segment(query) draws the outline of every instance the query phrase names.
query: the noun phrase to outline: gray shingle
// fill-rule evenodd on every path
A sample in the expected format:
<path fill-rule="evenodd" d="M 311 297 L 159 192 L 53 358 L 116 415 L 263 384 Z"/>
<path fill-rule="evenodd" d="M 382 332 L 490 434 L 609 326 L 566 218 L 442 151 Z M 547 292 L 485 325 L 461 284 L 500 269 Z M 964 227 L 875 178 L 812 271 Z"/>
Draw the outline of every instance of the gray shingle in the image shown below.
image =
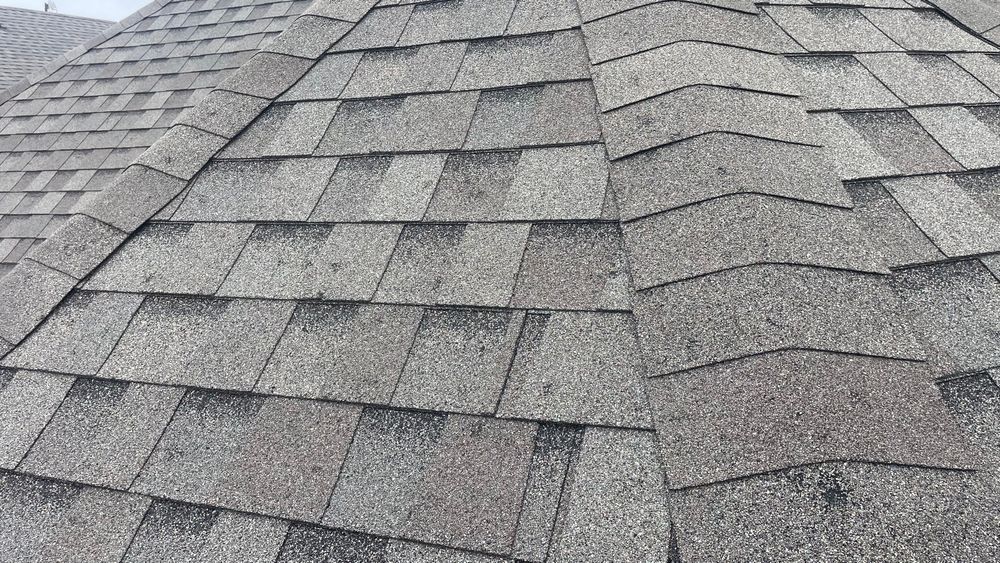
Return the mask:
<path fill-rule="evenodd" d="M 941 175 L 885 180 L 883 184 L 899 203 L 902 208 L 945 255 L 951 257 L 1000 251 L 1000 221 L 980 207 L 978 203 L 949 177 Z"/>
<path fill-rule="evenodd" d="M 508 311 L 492 311 L 447 309 L 425 311 L 408 356 L 392 400 L 394 406 L 431 410 L 458 412 L 493 415 L 506 379 L 516 341 L 521 330 L 522 315 Z"/>
<path fill-rule="evenodd" d="M 671 535 L 671 520 L 666 501 L 664 481 L 656 449 L 655 436 L 651 433 L 598 428 L 588 428 L 584 434 L 579 460 L 573 468 L 572 481 L 568 480 L 563 501 L 565 515 L 557 525 L 549 559 L 555 563 L 578 562 L 595 563 L 610 560 L 633 563 L 670 560 L 669 547 Z"/>
<path fill-rule="evenodd" d="M 829 112 L 811 114 L 817 125 L 824 145 L 822 150 L 831 169 L 839 178 L 844 180 L 895 175 L 901 172 L 899 168 L 884 157 L 876 149 L 873 142 L 887 142 L 891 150 L 895 141 L 892 135 L 881 134 L 889 141 L 881 141 L 878 136 L 881 129 L 878 125 L 863 127 L 868 124 L 890 120 L 898 123 L 885 131 L 893 133 L 903 132 L 909 142 L 919 141 L 918 157 L 914 158 L 906 152 L 896 154 L 906 165 L 915 166 L 922 164 L 927 153 L 935 159 L 934 167 L 938 167 L 942 161 L 948 163 L 947 157 L 941 158 L 942 152 L 939 146 L 930 146 L 925 142 L 930 138 L 919 127 L 913 128 L 916 123 L 904 113 L 888 114 L 880 117 L 875 113 L 854 114 Z M 861 132 L 854 127 L 855 122 L 862 125 Z M 872 137 L 873 141 L 866 139 L 862 131 Z M 851 124 L 844 118 L 850 118 Z"/>
<path fill-rule="evenodd" d="M 317 521 L 320 517 L 338 474 L 360 414 L 358 407 L 271 397 L 244 396 L 213 392 L 191 391 L 181 403 L 172 421 L 132 489 L 175 499 L 300 520 Z"/>
<path fill-rule="evenodd" d="M 183 389 L 142 384 L 86 379 L 77 379 L 61 405 L 20 466 L 25 472 L 71 481 L 123 489 L 127 489 L 150 453 L 183 395 Z"/>
<path fill-rule="evenodd" d="M 464 147 L 473 150 L 543 145 L 594 142 L 600 139 L 601 129 L 597 116 L 597 104 L 592 85 L 588 82 L 570 82 L 502 90 L 495 90 L 482 93 Z"/>
<path fill-rule="evenodd" d="M 450 90 L 466 50 L 465 42 L 427 45 L 402 49 L 371 51 L 365 53 L 341 95 L 345 98 L 362 98 L 435 91 L 445 91 Z"/>
<path fill-rule="evenodd" d="M 907 50 L 922 51 L 995 51 L 995 48 L 965 31 L 945 18 L 938 11 L 920 10 L 902 10 L 862 9 L 862 14 L 897 43 Z"/>
<path fill-rule="evenodd" d="M 769 94 L 706 86 L 694 86 L 606 113 L 603 117 L 609 155 L 614 159 L 707 133 L 722 131 L 774 140 L 806 144 L 817 144 L 816 136 L 801 103 L 797 99 Z"/>
<path fill-rule="evenodd" d="M 273 53 L 261 52 L 252 57 L 237 71 L 219 85 L 219 89 L 227 90 L 263 98 L 274 98 L 278 96 L 300 79 L 314 63 L 310 60 Z"/>
<path fill-rule="evenodd" d="M 88 274 L 120 245 L 126 238 L 125 233 L 84 215 L 77 214 L 71 217 L 60 230 L 51 236 L 41 245 L 33 249 L 27 256 L 36 261 L 80 279 Z"/>
<path fill-rule="evenodd" d="M 514 86 L 536 83 L 590 78 L 588 58 L 582 35 L 578 30 L 559 33 L 518 37 L 506 37 L 476 41 L 470 43 L 453 86 L 454 89 L 479 89 Z"/>
<path fill-rule="evenodd" d="M 168 384 L 182 384 L 244 390 L 251 389 L 292 312 L 292 303 L 169 297 L 152 297 L 146 299 L 110 357 L 99 372 L 100 377 Z"/>
<path fill-rule="evenodd" d="M 580 20 L 575 3 L 568 0 L 518 0 L 515 8 L 507 27 L 506 34 L 510 35 L 525 34 L 565 29 L 580 25 Z"/>
<path fill-rule="evenodd" d="M 316 148 L 337 111 L 340 102 L 332 101 L 323 101 L 272 105 L 255 121 L 225 148 L 220 156 L 224 158 L 254 158 L 276 156 L 306 156 L 311 154 Z"/>
<path fill-rule="evenodd" d="M 442 171 L 447 157 L 443 154 L 426 154 L 352 158 L 341 159 L 328 187 L 311 215 L 312 221 L 419 221 L 423 216 Z"/>
<path fill-rule="evenodd" d="M 607 161 L 601 144 L 539 149 L 529 149 L 519 152 L 458 153 L 450 155 L 427 211 L 426 219 L 452 221 L 571 219 L 600 219 L 607 188 Z"/>
<path fill-rule="evenodd" d="M 254 226 L 245 224 L 173 223 L 169 224 L 151 224 L 138 232 L 89 278 L 86 287 L 90 289 L 141 292 L 212 294 L 217 290 L 249 237 Z"/>
<path fill-rule="evenodd" d="M 439 150 L 452 150 L 461 147 L 476 107 L 477 93 L 466 92 L 407 96 L 402 98 L 342 102 L 337 114 L 318 149 L 316 154 L 359 154 L 379 152 Z"/>
<path fill-rule="evenodd" d="M 126 232 L 131 233 L 171 201 L 188 184 L 183 180 L 143 166 L 130 166 L 87 205 L 83 209 L 83 213 Z"/>
<path fill-rule="evenodd" d="M 774 53 L 802 52 L 801 48 L 770 19 L 686 2 L 657 2 L 585 25 L 584 30 L 592 63 L 596 64 L 606 60 L 623 56 L 680 41 L 706 41 Z"/>
<path fill-rule="evenodd" d="M 883 276 L 800 267 L 766 265 L 733 270 L 639 293 L 636 305 L 640 339 L 644 345 L 653 375 L 665 374 L 717 362 L 780 349 L 801 348 L 905 359 L 923 359 L 923 352 L 899 317 L 898 301 Z"/>
<path fill-rule="evenodd" d="M 174 220 L 280 220 L 301 221 L 307 219 L 336 167 L 337 159 L 319 159 L 313 158 L 243 162 L 219 162 L 211 164 L 192 184 L 190 192 L 174 216 Z"/>
<path fill-rule="evenodd" d="M 851 205 L 848 196 L 832 172 L 822 149 L 728 134 L 709 134 L 616 161 L 611 164 L 610 183 L 617 195 L 623 221 L 724 195 L 736 193 L 761 193 L 845 207 Z"/>
<path fill-rule="evenodd" d="M 847 185 L 855 205 L 853 212 L 871 245 L 875 248 L 880 249 L 881 257 L 888 266 L 892 267 L 910 264 L 939 261 L 945 258 L 940 251 L 915 224 L 883 186 L 877 183 Z"/>
<path fill-rule="evenodd" d="M 890 170 L 905 174 L 918 174 L 962 170 L 961 166 L 930 136 L 907 111 L 886 111 L 881 112 L 847 113 L 841 114 L 841 118 L 852 128 L 862 136 L 861 145 L 873 149 L 890 164 Z M 886 176 L 893 173 L 886 171 Z"/>
<path fill-rule="evenodd" d="M 188 181 L 198 173 L 215 153 L 219 151 L 227 142 L 226 138 L 184 125 L 178 125 L 173 127 L 138 158 L 137 163 Z"/>
<path fill-rule="evenodd" d="M 353 49 L 368 49 L 380 47 L 389 47 L 395 45 L 411 17 L 413 9 L 412 5 L 381 8 L 372 10 L 343 38 L 333 47 L 333 51 L 339 51 Z"/>
<path fill-rule="evenodd" d="M 1000 57 L 995 55 L 976 53 L 955 53 L 947 55 L 954 61 L 965 70 L 989 88 L 995 93 L 1000 93 Z"/>
<path fill-rule="evenodd" d="M 629 309 L 631 305 L 631 283 L 618 225 L 606 224 L 534 224 L 531 229 L 512 301 L 512 306 L 530 308 L 578 309 L 607 309 L 618 310 Z"/>
<path fill-rule="evenodd" d="M 905 319 L 919 336 L 928 353 L 929 362 L 939 375 L 973 372 L 1000 365 L 1000 332 L 997 321 L 1000 310 L 1000 284 L 987 268 L 975 260 L 928 266 L 900 271 L 892 279 L 904 303 Z"/>
<path fill-rule="evenodd" d="M 768 6 L 765 11 L 798 43 L 811 52 L 860 52 L 901 51 L 900 46 L 879 30 L 856 9 L 840 7 L 776 6 Z"/>
<path fill-rule="evenodd" d="M 651 423 L 634 328 L 630 315 L 621 314 L 567 313 L 530 313 L 526 319 L 508 380 L 498 411 L 499 416 L 584 424 L 636 427 L 649 427 Z"/>
<path fill-rule="evenodd" d="M 598 19 L 610 16 L 652 3 L 650 0 L 611 0 L 607 1 L 589 0 L 582 0 L 577 3 L 583 21 L 588 22 Z"/>
<path fill-rule="evenodd" d="M 419 308 L 411 307 L 345 304 L 341 305 L 300 304 L 296 310 L 261 377 L 256 389 L 262 392 L 286 395 L 369 403 L 388 404 L 417 331 L 421 313 Z"/>
<path fill-rule="evenodd" d="M 594 68 L 594 84 L 603 110 L 607 111 L 667 92 L 694 85 L 710 85 L 790 95 L 798 95 L 798 88 L 784 63 L 784 57 L 739 48 L 703 43 L 684 42 L 672 44 L 600 64 Z"/>
<path fill-rule="evenodd" d="M 0 369 L 0 467 L 12 469 L 19 463 L 58 407 L 73 382 L 73 378 L 23 370 Z"/>
<path fill-rule="evenodd" d="M 977 462 L 962 432 L 949 415 L 932 380 L 932 374 L 921 363 L 803 351 L 790 351 L 764 355 L 686 372 L 675 377 L 654 379 L 650 391 L 670 486 L 678 488 L 706 484 L 821 461 L 843 459 L 897 464 L 972 469 Z"/>
<path fill-rule="evenodd" d="M 881 81 L 906 103 L 912 105 L 964 103 L 986 103 L 998 101 L 998 97 L 972 76 L 946 56 L 926 54 L 881 53 L 856 55 L 858 59 Z"/>
<path fill-rule="evenodd" d="M 959 553 L 970 560 L 989 560 L 998 547 L 989 530 L 997 526 L 994 495 L 985 481 L 978 473 L 852 463 L 831 463 L 792 469 L 681 492 L 671 497 L 678 549 L 694 560 L 714 560 L 732 558 L 739 560 L 868 560 L 890 556 L 902 560 L 945 560 Z"/>
<path fill-rule="evenodd" d="M 504 31 L 513 11 L 516 0 L 450 0 L 452 1 L 420 4 L 414 7 L 413 12 L 399 40 L 399 45 L 412 45 L 458 39 L 468 39 L 503 35 Z"/>
<path fill-rule="evenodd" d="M 505 306 L 510 299 L 525 243 L 528 237 L 529 226 L 524 224 L 458 224 L 454 225 L 408 225 L 404 228 L 375 297 L 376 301 L 402 303 Z"/>
<path fill-rule="evenodd" d="M 889 273 L 878 257 L 878 249 L 865 240 L 851 211 L 760 195 L 736 195 L 704 202 L 629 223 L 623 230 L 636 287 L 642 289 L 726 269 L 761 263 L 789 263 L 870 272 Z"/>
<path fill-rule="evenodd" d="M 389 540 L 382 537 L 371 536 L 354 532 L 311 526 L 293 522 L 289 526 L 289 530 L 276 563 L 331 563 L 335 562 L 386 563 L 386 551 Z"/>
<path fill-rule="evenodd" d="M 323 521 L 328 525 L 399 537 L 415 539 L 448 546 L 505 554 L 511 547 L 525 487 L 536 431 L 535 424 L 454 415 L 416 414 L 368 409 L 363 416 Z"/>
<path fill-rule="evenodd" d="M 979 120 L 975 114 L 962 107 L 935 107 L 933 108 L 917 108 L 910 111 L 913 116 L 930 135 L 961 164 L 967 168 L 986 168 L 1000 165 L 1000 135 L 990 129 L 988 125 Z"/>
<path fill-rule="evenodd" d="M 0 549 L 5 561 L 24 563 L 46 563 L 57 561 L 72 563 L 119 563 L 134 532 L 138 527 L 150 501 L 140 496 L 65 483 L 60 483 L 13 474 L 0 474 Z"/>
<path fill-rule="evenodd" d="M 263 99 L 223 90 L 214 90 L 197 104 L 185 111 L 178 119 L 178 123 L 184 124 L 202 129 L 227 138 L 233 138 L 268 106 L 269 102 Z"/>
<path fill-rule="evenodd" d="M 358 52 L 353 53 L 331 54 L 321 59 L 291 88 L 280 97 L 279 101 L 293 101 L 315 99 L 334 99 L 338 98 L 354 72 L 364 53 Z"/>
<path fill-rule="evenodd" d="M 225 561 L 239 561 L 247 563 L 274 563 L 288 527 L 288 523 L 262 517 L 165 501 L 153 501 L 122 563 L 156 563 L 164 561 L 202 561 L 208 563 L 221 563 Z"/>
<path fill-rule="evenodd" d="M 3 359 L 2 365 L 66 373 L 92 375 L 96 373 L 107 358 L 142 301 L 142 296 L 104 293 L 78 292 L 71 295 L 15 350 Z"/>
<path fill-rule="evenodd" d="M 43 321 L 76 284 L 76 280 L 67 275 L 33 261 L 27 260 L 20 263 L 0 279 L 0 338 L 12 343 L 17 343 Z"/>
<path fill-rule="evenodd" d="M 338 40 L 353 28 L 353 24 L 323 17 L 314 17 L 309 14 L 304 14 L 291 22 L 285 30 L 265 47 L 266 51 L 313 59 L 319 58 Z"/>
<path fill-rule="evenodd" d="M 787 62 L 800 73 L 800 82 L 808 109 L 844 109 L 893 108 L 903 106 L 902 102 L 852 56 L 829 56 L 789 57 Z"/>
<path fill-rule="evenodd" d="M 256 228 L 219 291 L 219 295 L 250 297 L 331 299 L 361 301 L 369 300 L 374 293 L 401 231 L 399 225 L 377 225 L 339 224 L 335 225 L 261 225 Z"/>

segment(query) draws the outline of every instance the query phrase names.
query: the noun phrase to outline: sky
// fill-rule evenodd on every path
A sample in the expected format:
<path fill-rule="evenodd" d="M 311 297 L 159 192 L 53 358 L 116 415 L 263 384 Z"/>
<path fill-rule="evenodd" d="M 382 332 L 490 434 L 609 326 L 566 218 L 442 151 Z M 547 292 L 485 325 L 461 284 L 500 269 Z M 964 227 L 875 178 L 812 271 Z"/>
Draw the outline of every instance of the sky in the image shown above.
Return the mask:
<path fill-rule="evenodd" d="M 150 0 L 47 0 L 55 3 L 58 12 L 65 14 L 83 16 L 114 21 L 119 21 L 146 5 Z M 44 9 L 45 0 L 0 0 L 0 6 L 10 6 L 40 10 Z"/>

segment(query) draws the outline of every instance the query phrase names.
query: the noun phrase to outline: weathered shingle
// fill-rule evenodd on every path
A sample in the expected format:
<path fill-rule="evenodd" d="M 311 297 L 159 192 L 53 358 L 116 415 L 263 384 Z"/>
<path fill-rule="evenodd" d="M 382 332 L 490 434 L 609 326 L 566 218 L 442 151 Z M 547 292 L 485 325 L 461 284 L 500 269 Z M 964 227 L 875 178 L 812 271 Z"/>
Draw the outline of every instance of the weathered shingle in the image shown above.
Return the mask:
<path fill-rule="evenodd" d="M 466 50 L 466 44 L 460 42 L 434 44 L 401 49 L 369 51 L 364 54 L 341 95 L 345 98 L 363 98 L 437 91 L 447 91 L 451 88 Z"/>
<path fill-rule="evenodd" d="M 219 156 L 226 158 L 254 158 L 280 156 L 308 156 L 315 150 L 338 110 L 339 102 L 313 101 L 304 101 L 290 104 L 273 105 L 263 112 L 259 118 L 230 143 L 226 147 Z"/>
<path fill-rule="evenodd" d="M 888 108 L 900 107 L 904 104 L 891 91 L 852 56 L 835 55 L 827 56 L 790 57 L 786 61 L 800 73 L 802 91 L 809 109 L 845 109 Z"/>
<path fill-rule="evenodd" d="M 862 9 L 863 15 L 897 43 L 907 50 L 926 51 L 996 51 L 993 47 L 956 26 L 936 12 L 919 10 L 900 10 Z"/>
<path fill-rule="evenodd" d="M 946 56 L 927 54 L 882 53 L 878 54 L 863 54 L 856 56 L 879 80 L 885 84 L 901 99 L 909 105 L 968 103 L 985 103 L 998 101 L 998 97 L 972 76 Z"/>
<path fill-rule="evenodd" d="M 515 86 L 535 83 L 585 79 L 590 77 L 588 60 L 582 35 L 577 30 L 558 33 L 517 37 L 508 37 L 476 41 L 470 43 L 452 87 L 456 89 L 480 89 Z"/>
<path fill-rule="evenodd" d="M 586 82 L 571 82 L 509 89 L 487 91 L 481 94 L 464 148 L 476 150 L 529 146 L 594 142 L 600 139 L 601 131 L 597 117 L 596 100 L 592 85 Z"/>
<path fill-rule="evenodd" d="M 413 12 L 399 40 L 399 45 L 411 45 L 437 42 L 456 39 L 467 39 L 502 35 L 514 9 L 515 0 L 449 0 L 442 2 L 436 2 L 419 4 L 413 8 Z"/>
<path fill-rule="evenodd" d="M 70 377 L 52 375 L 25 370 L 2 369 L 0 373 L 0 467 L 12 469 L 20 462 L 62 401 L 74 380 Z"/>
<path fill-rule="evenodd" d="M 443 154 L 419 154 L 352 158 L 341 159 L 327 189 L 318 203 L 310 218 L 315 221 L 418 221 L 423 217 L 448 157 Z"/>
<path fill-rule="evenodd" d="M 811 52 L 861 52 L 902 51 L 901 47 L 866 19 L 858 9 L 844 7 L 778 6 L 768 6 L 765 11 L 798 43 Z"/>

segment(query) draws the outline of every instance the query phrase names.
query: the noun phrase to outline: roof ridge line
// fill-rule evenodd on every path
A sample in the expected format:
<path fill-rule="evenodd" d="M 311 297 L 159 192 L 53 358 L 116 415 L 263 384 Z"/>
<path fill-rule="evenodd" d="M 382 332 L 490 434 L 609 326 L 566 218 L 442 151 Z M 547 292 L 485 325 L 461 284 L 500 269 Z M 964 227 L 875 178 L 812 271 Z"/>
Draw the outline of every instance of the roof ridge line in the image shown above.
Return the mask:
<path fill-rule="evenodd" d="M 378 0 L 314 0 L 312 4 L 292 21 L 285 30 L 257 52 L 197 104 L 178 117 L 165 134 L 140 155 L 91 203 L 69 219 L 82 215 L 114 227 L 128 235 L 110 244 L 102 234 L 91 230 L 82 234 L 67 228 L 69 221 L 29 254 L 36 258 L 20 263 L 0 280 L 0 324 L 3 328 L 1 337 L 15 347 L 36 329 L 73 289 L 144 224 L 185 190 L 188 184 L 226 144 L 248 126 L 283 93 L 292 86 L 341 38 L 351 31 L 376 4 Z M 154 12 L 172 0 L 156 0 L 120 23 L 115 33 Z M 86 256 L 86 263 L 71 265 L 71 261 L 79 261 L 79 248 L 98 249 Z M 232 96 L 256 99 L 258 103 L 251 105 L 232 103 Z M 316 47 L 317 26 L 328 44 L 322 50 Z M 51 275 L 65 270 L 74 271 L 78 276 Z M 267 73 L 268 81 L 258 80 L 260 73 Z M 192 127 L 189 122 L 196 119 L 201 128 Z M 3 356 L 10 352 L 0 346 Z M 171 158 L 181 152 L 184 158 Z M 105 40 L 102 35 L 95 42 Z"/>

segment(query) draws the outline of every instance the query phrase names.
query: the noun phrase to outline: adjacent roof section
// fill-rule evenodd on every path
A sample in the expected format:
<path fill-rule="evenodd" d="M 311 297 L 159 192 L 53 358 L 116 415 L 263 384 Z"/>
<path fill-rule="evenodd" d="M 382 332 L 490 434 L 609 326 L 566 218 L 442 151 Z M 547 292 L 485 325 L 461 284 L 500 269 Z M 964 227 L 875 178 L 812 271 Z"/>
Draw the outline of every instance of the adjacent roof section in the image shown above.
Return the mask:
<path fill-rule="evenodd" d="M 113 22 L 49 12 L 3 6 L 0 6 L 0 90 L 5 90 L 55 58 L 92 38 L 111 26 Z"/>

